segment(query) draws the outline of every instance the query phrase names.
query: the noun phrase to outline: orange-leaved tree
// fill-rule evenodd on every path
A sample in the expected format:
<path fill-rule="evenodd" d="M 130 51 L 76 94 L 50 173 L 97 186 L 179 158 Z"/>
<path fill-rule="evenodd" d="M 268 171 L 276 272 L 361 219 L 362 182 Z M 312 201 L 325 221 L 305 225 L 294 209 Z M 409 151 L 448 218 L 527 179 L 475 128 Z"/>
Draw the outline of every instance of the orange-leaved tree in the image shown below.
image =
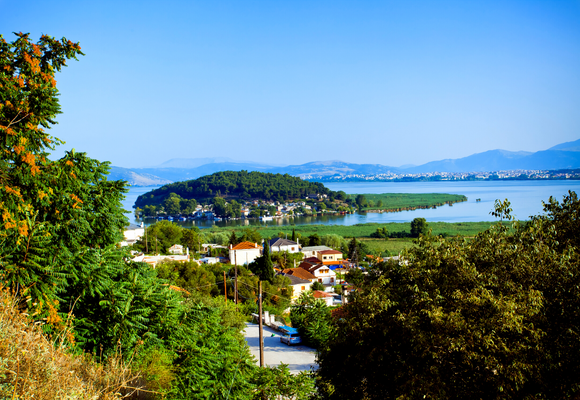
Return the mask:
<path fill-rule="evenodd" d="M 124 191 L 124 182 L 105 180 L 109 165 L 89 158 L 83 153 L 68 152 L 59 160 L 49 160 L 49 154 L 61 141 L 50 136 L 47 132 L 55 122 L 55 118 L 60 112 L 55 76 L 69 60 L 83 54 L 79 45 L 64 38 L 57 40 L 44 34 L 36 44 L 31 41 L 28 34 L 17 33 L 14 42 L 7 42 L 0 34 L 0 282 L 14 290 L 32 314 L 46 319 L 50 323 L 58 323 L 58 295 L 64 289 L 67 279 L 75 276 L 75 261 L 84 250 L 110 246 L 118 240 L 125 221 L 120 204 Z"/>

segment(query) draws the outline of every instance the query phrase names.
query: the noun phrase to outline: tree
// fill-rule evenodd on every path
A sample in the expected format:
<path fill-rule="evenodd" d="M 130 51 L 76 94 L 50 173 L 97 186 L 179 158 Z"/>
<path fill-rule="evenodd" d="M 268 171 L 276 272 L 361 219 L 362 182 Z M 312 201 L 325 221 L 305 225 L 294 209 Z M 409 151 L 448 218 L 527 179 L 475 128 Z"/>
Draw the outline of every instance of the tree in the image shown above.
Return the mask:
<path fill-rule="evenodd" d="M 428 233 L 428 225 L 425 218 L 415 218 L 411 223 L 411 236 L 416 238 L 420 235 L 424 235 Z"/>
<path fill-rule="evenodd" d="M 150 252 L 166 253 L 170 247 L 181 242 L 184 229 L 178 225 L 171 221 L 161 220 L 146 228 L 147 231 L 145 236 L 136 244 L 141 250 L 145 250 L 145 245 L 144 240 L 147 240 L 147 247 Z M 192 235 L 193 232 L 188 234 L 188 235 Z"/>
<path fill-rule="evenodd" d="M 321 283 L 317 281 L 314 281 L 311 286 L 311 290 L 316 291 L 324 291 L 325 289 L 324 285 Z"/>
<path fill-rule="evenodd" d="M 84 250 L 109 247 L 120 241 L 122 229 L 128 223 L 120 205 L 125 190 L 125 181 L 106 181 L 109 165 L 90 158 L 84 153 L 71 150 L 58 160 L 49 160 L 50 154 L 61 141 L 48 135 L 46 130 L 56 123 L 55 118 L 60 112 L 55 75 L 66 63 L 67 59 L 77 59 L 77 55 L 82 55 L 79 45 L 64 38 L 59 40 L 43 35 L 37 43 L 31 43 L 28 34 L 17 33 L 17 40 L 9 43 L 0 35 L 0 145 L 3 150 L 0 155 L 0 207 L 2 239 L 0 245 L 0 280 L 6 286 L 12 288 L 23 301 L 23 306 L 35 310 L 30 313 L 38 318 L 47 317 L 47 313 L 53 313 L 52 322 L 60 319 L 55 315 L 57 308 L 57 293 L 66 289 L 66 278 L 76 274 L 75 261 Z"/>
<path fill-rule="evenodd" d="M 196 227 L 193 227 L 189 229 L 183 229 L 182 231 L 181 244 L 189 249 L 194 252 L 200 250 L 202 242 L 201 234 L 200 229 Z"/>
<path fill-rule="evenodd" d="M 163 205 L 165 210 L 167 214 L 172 215 L 176 215 L 181 213 L 181 197 L 177 195 L 172 193 L 164 202 Z"/>
<path fill-rule="evenodd" d="M 342 307 L 341 318 L 334 321 L 335 333 L 319 356 L 319 389 L 333 399 L 366 398 L 371 399 L 420 398 L 445 399 L 481 398 L 575 398 L 580 392 L 578 377 L 580 370 L 580 341 L 575 339 L 580 331 L 580 293 L 576 288 L 580 279 L 580 254 L 576 243 L 580 236 L 577 218 L 580 203 L 571 192 L 561 204 L 551 200 L 544 208 L 548 213 L 525 223 L 513 222 L 511 227 L 498 223 L 469 241 L 420 236 L 416 247 L 403 254 L 401 262 L 383 263 L 370 269 L 358 291 L 350 295 L 348 304 Z M 495 214 L 510 220 L 509 203 L 497 203 Z"/>
<path fill-rule="evenodd" d="M 355 237 L 353 237 L 350 242 L 348 248 L 348 255 L 351 263 L 355 264 L 353 265 L 358 265 L 360 257 L 360 251 Z"/>
<path fill-rule="evenodd" d="M 355 201 L 356 205 L 360 208 L 363 208 L 368 206 L 368 204 L 367 200 L 365 196 L 361 194 L 360 194 L 356 196 Z"/>
<path fill-rule="evenodd" d="M 330 310 L 324 301 L 319 299 L 315 299 L 311 291 L 307 291 L 302 293 L 291 308 L 290 316 L 293 327 L 297 328 L 300 334 L 306 343 L 320 350 L 324 347 L 331 336 L 332 332 L 331 314 Z"/>
<path fill-rule="evenodd" d="M 292 232 L 291 239 L 292 241 L 296 241 L 296 233 L 294 228 L 293 227 Z"/>
<path fill-rule="evenodd" d="M 321 240 L 318 234 L 314 233 L 308 237 L 308 246 L 320 246 L 321 244 Z"/>
<path fill-rule="evenodd" d="M 272 283 L 274 278 L 274 273 L 272 261 L 270 257 L 270 250 L 268 241 L 265 241 L 262 255 L 249 265 L 250 270 L 257 275 L 258 275 L 261 281 L 267 281 Z"/>

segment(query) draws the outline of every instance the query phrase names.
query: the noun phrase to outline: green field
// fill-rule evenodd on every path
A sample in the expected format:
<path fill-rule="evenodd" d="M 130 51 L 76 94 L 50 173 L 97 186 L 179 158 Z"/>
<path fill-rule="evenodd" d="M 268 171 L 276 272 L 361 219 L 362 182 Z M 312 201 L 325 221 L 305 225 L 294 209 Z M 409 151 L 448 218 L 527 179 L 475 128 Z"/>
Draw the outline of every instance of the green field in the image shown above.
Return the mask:
<path fill-rule="evenodd" d="M 467 196 L 456 194 L 434 193 L 388 193 L 384 194 L 362 194 L 371 205 L 364 207 L 364 210 L 376 210 L 397 211 L 421 209 L 436 207 L 459 202 L 467 201 Z M 357 194 L 349 195 L 350 198 L 355 199 Z"/>
<path fill-rule="evenodd" d="M 388 223 L 382 224 L 378 223 L 358 224 L 349 226 L 339 225 L 289 225 L 274 227 L 250 227 L 257 230 L 263 238 L 267 238 L 278 237 L 280 233 L 286 234 L 290 237 L 293 229 L 304 238 L 313 234 L 323 235 L 334 234 L 349 238 L 354 237 L 361 238 L 365 237 L 370 238 L 371 233 L 375 232 L 379 228 L 386 227 L 389 232 L 396 232 L 403 231 L 410 232 L 410 222 L 408 223 Z M 458 223 L 430 222 L 428 225 L 434 235 L 446 234 L 450 236 L 459 235 L 469 237 L 474 235 L 489 228 L 495 222 L 466 222 Z M 214 227 L 209 229 L 203 229 L 204 232 L 236 231 L 236 235 L 240 234 L 249 227 Z"/>

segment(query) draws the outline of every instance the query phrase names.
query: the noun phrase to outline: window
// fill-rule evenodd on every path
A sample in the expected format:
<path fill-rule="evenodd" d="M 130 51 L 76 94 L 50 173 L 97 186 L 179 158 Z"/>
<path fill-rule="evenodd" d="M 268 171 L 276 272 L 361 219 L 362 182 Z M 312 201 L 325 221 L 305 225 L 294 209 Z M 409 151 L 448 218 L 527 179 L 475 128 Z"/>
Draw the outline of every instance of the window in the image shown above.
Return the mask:
<path fill-rule="evenodd" d="M 301 290 L 304 291 L 305 291 L 305 286 L 301 286 Z"/>
<path fill-rule="evenodd" d="M 334 282 L 334 278 L 331 277 L 330 280 L 331 284 L 332 283 Z"/>
<path fill-rule="evenodd" d="M 319 283 L 322 283 L 322 279 L 320 277 L 318 280 Z"/>
<path fill-rule="evenodd" d="M 296 249 L 293 247 L 291 247 L 291 251 L 294 251 Z"/>

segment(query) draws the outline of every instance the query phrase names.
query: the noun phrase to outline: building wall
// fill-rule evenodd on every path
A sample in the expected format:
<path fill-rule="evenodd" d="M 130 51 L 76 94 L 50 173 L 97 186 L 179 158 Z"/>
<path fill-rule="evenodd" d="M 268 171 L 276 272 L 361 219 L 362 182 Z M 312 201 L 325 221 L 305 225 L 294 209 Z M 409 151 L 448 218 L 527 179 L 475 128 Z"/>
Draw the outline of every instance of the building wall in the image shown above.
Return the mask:
<path fill-rule="evenodd" d="M 230 260 L 231 264 L 238 265 L 246 265 L 252 262 L 261 255 L 260 248 L 250 249 L 235 250 L 231 249 L 229 252 Z"/>

